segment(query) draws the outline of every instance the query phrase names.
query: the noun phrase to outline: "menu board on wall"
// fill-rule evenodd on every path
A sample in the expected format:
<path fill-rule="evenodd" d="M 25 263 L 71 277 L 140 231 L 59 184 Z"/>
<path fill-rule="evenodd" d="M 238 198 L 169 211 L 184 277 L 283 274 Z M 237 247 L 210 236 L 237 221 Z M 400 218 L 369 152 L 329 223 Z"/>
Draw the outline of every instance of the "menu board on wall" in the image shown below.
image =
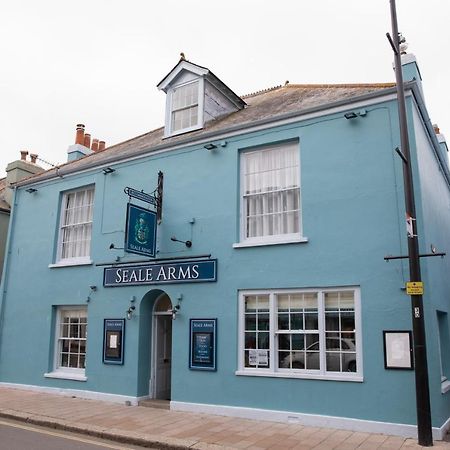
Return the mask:
<path fill-rule="evenodd" d="M 190 354 L 189 365 L 190 369 L 199 370 L 216 370 L 216 339 L 217 319 L 190 319 Z"/>

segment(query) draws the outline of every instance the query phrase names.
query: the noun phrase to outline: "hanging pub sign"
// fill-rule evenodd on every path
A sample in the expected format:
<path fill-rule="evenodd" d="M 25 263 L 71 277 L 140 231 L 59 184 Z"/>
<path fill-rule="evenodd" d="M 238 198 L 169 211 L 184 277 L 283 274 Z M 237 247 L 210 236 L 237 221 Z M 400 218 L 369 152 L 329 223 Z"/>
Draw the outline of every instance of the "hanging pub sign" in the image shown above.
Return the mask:
<path fill-rule="evenodd" d="M 105 319 L 104 322 L 103 356 L 103 362 L 106 364 L 115 364 L 122 365 L 124 361 L 123 349 L 124 347 L 124 343 L 125 319 Z"/>
<path fill-rule="evenodd" d="M 190 351 L 189 368 L 196 370 L 205 370 L 216 371 L 216 339 L 217 319 L 190 319 Z"/>
<path fill-rule="evenodd" d="M 125 251 L 150 257 L 154 257 L 156 253 L 156 240 L 157 218 L 157 213 L 133 204 L 128 203 L 127 208 L 126 233 L 125 238 Z"/>
<path fill-rule="evenodd" d="M 188 260 L 164 262 L 153 262 L 145 264 L 108 267 L 104 269 L 104 275 L 103 286 L 107 287 L 128 286 L 175 283 L 209 282 L 213 282 L 217 281 L 217 259 L 210 259 L 208 260 Z"/>

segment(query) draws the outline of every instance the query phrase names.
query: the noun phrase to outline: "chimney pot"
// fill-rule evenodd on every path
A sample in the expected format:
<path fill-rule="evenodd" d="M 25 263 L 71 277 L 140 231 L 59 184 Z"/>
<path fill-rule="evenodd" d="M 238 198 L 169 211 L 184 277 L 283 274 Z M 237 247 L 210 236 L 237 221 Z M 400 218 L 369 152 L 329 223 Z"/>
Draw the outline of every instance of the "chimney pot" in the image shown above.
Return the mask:
<path fill-rule="evenodd" d="M 84 143 L 84 132 L 85 126 L 82 124 L 77 124 L 76 129 L 76 137 L 75 144 L 78 144 L 83 145 Z"/>
<path fill-rule="evenodd" d="M 98 151 L 103 151 L 105 149 L 106 145 L 105 141 L 101 140 L 100 142 L 99 140 L 99 146 Z"/>
<path fill-rule="evenodd" d="M 21 160 L 26 161 L 26 156 L 28 155 L 28 151 L 26 150 L 22 150 L 24 151 L 20 151 L 21 156 Z"/>
<path fill-rule="evenodd" d="M 36 164 L 37 162 L 38 154 L 30 154 L 31 163 Z"/>
<path fill-rule="evenodd" d="M 94 150 L 92 151 L 97 152 L 99 148 L 99 140 L 94 138 L 92 141 L 92 145 L 91 150 Z"/>
<path fill-rule="evenodd" d="M 437 124 L 433 124 L 433 127 L 436 134 L 440 134 L 440 130 Z"/>
<path fill-rule="evenodd" d="M 88 133 L 87 132 L 84 136 L 84 141 L 83 143 L 84 147 L 90 148 L 91 146 L 91 135 Z"/>

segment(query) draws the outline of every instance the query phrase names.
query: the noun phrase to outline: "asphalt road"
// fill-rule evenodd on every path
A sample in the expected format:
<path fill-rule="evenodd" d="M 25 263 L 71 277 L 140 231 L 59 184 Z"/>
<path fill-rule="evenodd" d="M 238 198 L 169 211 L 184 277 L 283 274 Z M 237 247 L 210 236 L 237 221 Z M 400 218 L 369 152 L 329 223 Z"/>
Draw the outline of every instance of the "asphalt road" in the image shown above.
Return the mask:
<path fill-rule="evenodd" d="M 131 446 L 86 436 L 29 425 L 11 421 L 0 420 L 0 450 L 96 450 L 113 449 L 117 450 L 142 449 L 142 447 Z"/>

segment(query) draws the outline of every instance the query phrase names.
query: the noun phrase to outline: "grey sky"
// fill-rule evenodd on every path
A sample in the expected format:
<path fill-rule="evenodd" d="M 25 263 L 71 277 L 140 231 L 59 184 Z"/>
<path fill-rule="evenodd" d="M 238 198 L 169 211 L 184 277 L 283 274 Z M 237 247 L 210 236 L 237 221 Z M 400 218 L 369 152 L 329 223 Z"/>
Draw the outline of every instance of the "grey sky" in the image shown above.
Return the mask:
<path fill-rule="evenodd" d="M 74 142 L 76 123 L 84 123 L 93 138 L 105 139 L 109 146 L 163 125 L 165 96 L 155 86 L 178 61 L 180 52 L 184 52 L 188 60 L 207 67 L 239 95 L 289 82 L 296 83 L 393 82 L 392 52 L 384 34 L 390 30 L 389 0 L 322 0 L 306 1 L 228 0 L 224 2 L 204 0 L 153 2 L 149 0 L 79 0 L 75 2 L 56 0 L 17 0 L 0 3 L 0 177 L 8 163 L 18 158 L 20 150 L 26 149 L 53 163 L 64 163 L 67 158 L 67 147 Z M 448 85 L 443 82 L 450 79 L 450 63 L 447 56 L 450 45 L 450 2 L 446 0 L 397 0 L 399 28 L 407 38 L 410 52 L 416 55 L 423 78 L 427 105 L 433 122 L 438 123 L 442 132 L 450 138 L 450 119 L 448 109 Z"/>

